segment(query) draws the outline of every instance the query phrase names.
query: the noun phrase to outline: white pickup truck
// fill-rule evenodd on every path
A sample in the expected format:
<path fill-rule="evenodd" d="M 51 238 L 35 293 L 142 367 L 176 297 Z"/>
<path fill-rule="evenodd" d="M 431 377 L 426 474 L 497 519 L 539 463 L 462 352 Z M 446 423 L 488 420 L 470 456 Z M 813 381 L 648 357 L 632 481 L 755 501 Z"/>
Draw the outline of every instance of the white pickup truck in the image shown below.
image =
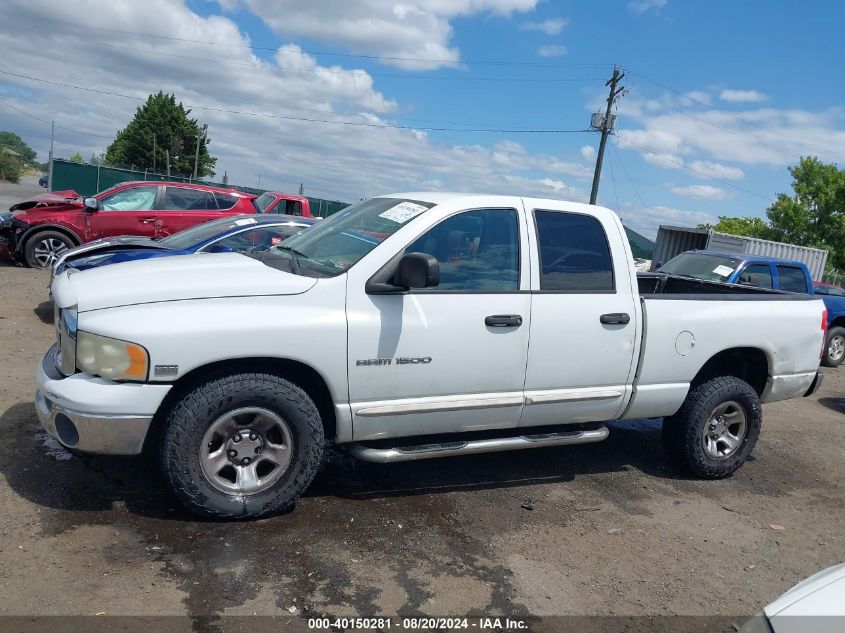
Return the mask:
<path fill-rule="evenodd" d="M 213 517 L 258 517 L 290 506 L 311 482 L 320 465 L 326 440 L 345 447 L 358 459 L 386 462 L 600 441 L 609 434 L 604 421 L 664 416 L 663 434 L 669 458 L 687 473 L 706 478 L 727 477 L 747 459 L 761 430 L 761 403 L 811 394 L 822 380 L 818 369 L 825 324 L 823 302 L 812 297 L 654 274 L 637 277 L 620 218 L 605 208 L 555 200 L 443 193 L 407 193 L 374 198 L 348 208 L 260 255 L 202 254 L 125 263 L 58 275 L 52 283 L 58 341 L 38 366 L 36 406 L 42 426 L 65 446 L 83 452 L 130 455 L 154 448 L 175 494 L 194 512 Z"/>

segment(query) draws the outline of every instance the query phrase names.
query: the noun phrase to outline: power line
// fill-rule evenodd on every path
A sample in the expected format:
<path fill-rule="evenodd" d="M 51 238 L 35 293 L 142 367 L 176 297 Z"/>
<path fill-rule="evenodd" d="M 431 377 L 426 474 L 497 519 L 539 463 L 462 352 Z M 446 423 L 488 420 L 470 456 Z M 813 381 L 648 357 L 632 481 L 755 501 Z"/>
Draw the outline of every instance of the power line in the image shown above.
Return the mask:
<path fill-rule="evenodd" d="M 647 207 L 633 179 L 627 169 L 622 159 L 621 154 L 616 147 L 615 143 L 611 142 L 610 144 L 613 151 L 617 158 L 619 163 L 622 167 L 624 172 L 636 195 L 644 211 L 647 213 Z"/>
<path fill-rule="evenodd" d="M 583 77 L 565 78 L 561 77 L 549 78 L 503 77 L 477 77 L 406 74 L 371 72 L 363 70 L 354 70 L 322 68 L 301 68 L 286 66 L 281 66 L 262 61 L 255 63 L 185 55 L 151 49 L 134 48 L 127 46 L 101 42 L 103 46 L 146 54 L 150 53 L 169 57 L 194 61 L 200 61 L 254 68 L 258 67 L 273 70 L 317 74 L 335 74 L 349 76 L 374 77 L 413 80 L 473 81 L 484 82 L 550 83 L 581 82 L 599 81 L 598 77 Z"/>
<path fill-rule="evenodd" d="M 612 63 L 547 63 L 520 61 L 490 60 L 456 60 L 441 58 L 422 58 L 329 52 L 325 51 L 301 50 L 305 54 L 365 59 L 372 60 L 449 64 L 459 67 L 467 64 L 497 66 L 513 66 L 557 69 L 564 68 L 602 68 L 613 67 Z M 217 46 L 221 47 L 278 52 L 280 47 L 268 47 L 201 40 L 134 31 L 130 31 L 68 22 L 52 18 L 44 18 L 41 20 L 83 29 L 87 31 L 94 30 L 181 42 Z"/>
<path fill-rule="evenodd" d="M 404 129 L 408 130 L 427 131 L 495 133 L 522 134 L 547 134 L 590 133 L 589 129 L 558 129 L 554 128 L 542 129 L 471 128 L 424 127 L 362 122 L 344 121 L 324 119 L 315 119 L 268 113 L 248 112 L 215 107 L 190 104 L 185 104 L 186 108 L 248 116 L 327 124 L 333 124 L 358 127 Z M 146 98 L 55 81 L 12 72 L 0 69 L 0 74 L 12 76 L 37 82 L 99 94 L 131 99 L 146 102 Z"/>
<path fill-rule="evenodd" d="M 51 121 L 41 118 L 13 105 L 5 100 L 0 100 L 0 104 L 27 116 L 34 119 L 49 125 L 53 124 L 57 128 L 74 133 L 78 134 L 110 139 L 114 137 L 114 135 L 103 135 L 90 132 L 81 131 L 55 124 Z"/>

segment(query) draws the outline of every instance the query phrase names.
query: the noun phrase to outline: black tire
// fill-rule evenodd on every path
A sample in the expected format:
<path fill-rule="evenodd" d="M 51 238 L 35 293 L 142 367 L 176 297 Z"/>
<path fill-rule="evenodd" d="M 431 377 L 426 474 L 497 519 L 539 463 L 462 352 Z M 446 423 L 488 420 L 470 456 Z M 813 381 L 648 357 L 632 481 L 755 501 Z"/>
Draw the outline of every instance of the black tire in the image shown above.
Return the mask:
<path fill-rule="evenodd" d="M 663 442 L 668 458 L 677 469 L 686 474 L 705 479 L 717 479 L 728 477 L 742 465 L 751 453 L 759 436 L 762 420 L 762 411 L 759 396 L 747 382 L 735 377 L 718 377 L 692 388 L 681 408 L 675 415 L 665 418 L 663 422 Z M 738 403 L 745 415 L 746 429 L 738 447 L 728 456 L 717 459 L 712 457 L 705 449 L 704 433 L 713 413 L 719 406 L 729 402 Z"/>
<path fill-rule="evenodd" d="M 34 268 L 50 268 L 55 261 L 52 255 L 43 255 L 44 251 L 39 248 L 54 252 L 58 255 L 76 245 L 74 241 L 65 234 L 58 231 L 44 230 L 31 235 L 27 240 L 24 247 L 24 261 L 27 266 Z"/>
<path fill-rule="evenodd" d="M 845 345 L 845 328 L 841 327 L 833 327 L 828 330 L 823 354 L 821 364 L 827 367 L 838 367 L 845 359 L 845 354 L 841 354 L 841 352 L 837 354 L 838 350 L 831 350 L 831 345 L 836 337 L 841 345 Z"/>
<path fill-rule="evenodd" d="M 318 472 L 322 460 L 324 436 L 322 422 L 316 406 L 307 394 L 291 382 L 271 374 L 249 373 L 221 377 L 194 388 L 178 401 L 166 417 L 161 439 L 160 460 L 165 479 L 184 506 L 194 513 L 204 517 L 235 519 L 263 517 L 290 509 Z M 200 462 L 201 446 L 205 433 L 214 422 L 230 412 L 245 407 L 257 407 L 271 411 L 283 419 L 290 431 L 293 446 L 289 465 L 272 487 L 250 494 L 224 492 L 210 482 Z"/>

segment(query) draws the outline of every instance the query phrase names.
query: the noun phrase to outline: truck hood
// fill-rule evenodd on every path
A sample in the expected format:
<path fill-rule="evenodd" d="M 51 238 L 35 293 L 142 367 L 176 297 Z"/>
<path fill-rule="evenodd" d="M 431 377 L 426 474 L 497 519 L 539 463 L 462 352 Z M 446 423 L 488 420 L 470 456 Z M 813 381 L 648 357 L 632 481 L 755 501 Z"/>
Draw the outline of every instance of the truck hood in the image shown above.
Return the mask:
<path fill-rule="evenodd" d="M 57 207 L 80 208 L 84 207 L 81 196 L 74 190 L 64 190 L 41 194 L 15 204 L 10 207 L 9 211 L 19 211 L 30 210 L 42 207 L 49 207 L 52 212 Z"/>
<path fill-rule="evenodd" d="M 77 305 L 79 312 L 129 305 L 169 301 L 244 296 L 292 295 L 306 292 L 316 283 L 316 279 L 296 275 L 271 268 L 254 259 L 235 253 L 199 254 L 127 262 L 83 271 L 68 270 L 56 276 L 52 285 L 52 294 L 58 306 L 62 308 Z"/>

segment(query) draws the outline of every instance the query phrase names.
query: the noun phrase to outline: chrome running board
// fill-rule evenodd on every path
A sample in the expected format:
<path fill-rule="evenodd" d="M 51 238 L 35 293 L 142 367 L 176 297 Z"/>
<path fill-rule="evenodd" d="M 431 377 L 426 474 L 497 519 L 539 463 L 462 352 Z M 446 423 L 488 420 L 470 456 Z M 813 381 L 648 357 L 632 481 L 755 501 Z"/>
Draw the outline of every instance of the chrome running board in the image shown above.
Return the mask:
<path fill-rule="evenodd" d="M 472 454 L 566 445 L 593 443 L 606 439 L 609 433 L 608 428 L 603 426 L 593 430 L 585 430 L 473 440 L 461 440 L 412 446 L 376 448 L 357 443 L 348 444 L 348 451 L 355 457 L 364 461 L 380 463 L 388 463 Z"/>

